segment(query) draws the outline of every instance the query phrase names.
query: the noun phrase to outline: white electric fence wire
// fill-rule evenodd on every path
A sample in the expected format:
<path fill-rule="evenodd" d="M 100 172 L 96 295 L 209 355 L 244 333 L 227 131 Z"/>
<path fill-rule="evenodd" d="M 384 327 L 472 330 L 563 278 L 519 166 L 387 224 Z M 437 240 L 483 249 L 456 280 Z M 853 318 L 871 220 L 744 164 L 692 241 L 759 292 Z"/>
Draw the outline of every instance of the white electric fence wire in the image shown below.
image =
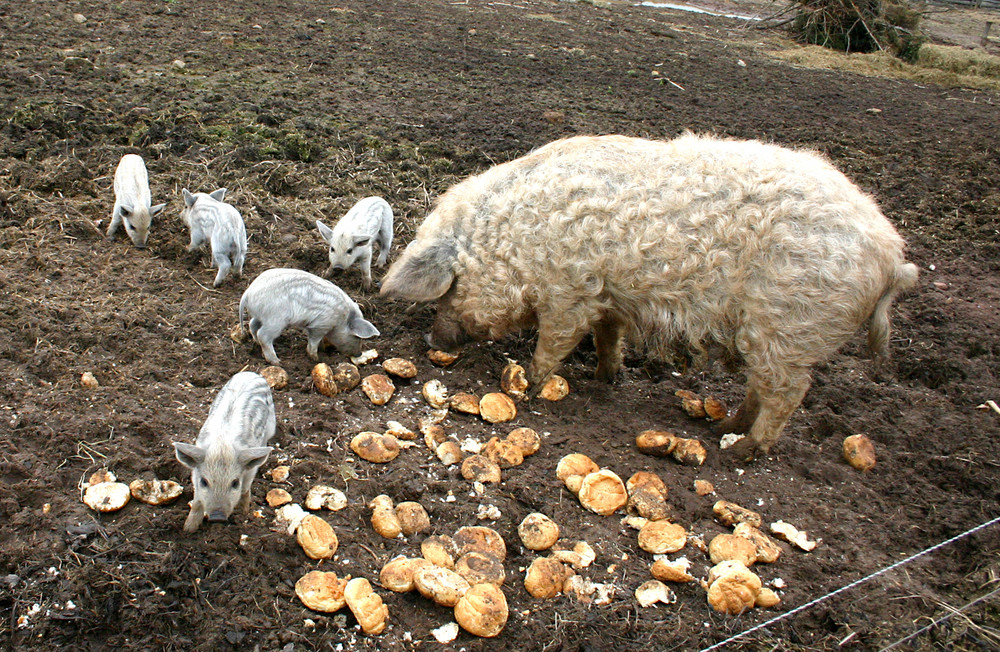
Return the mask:
<path fill-rule="evenodd" d="M 1000 587 L 985 595 L 970 602 L 962 607 L 955 609 L 938 619 L 933 621 L 929 624 L 884 648 L 879 652 L 886 652 L 918 636 L 928 630 L 944 622 L 954 616 L 959 614 L 981 602 L 987 600 L 1000 592 Z"/>
<path fill-rule="evenodd" d="M 709 652 L 723 647 L 739 639 L 770 626 L 862 584 L 872 579 L 909 563 L 924 555 L 928 554 L 1000 522 L 1000 516 L 930 547 L 902 560 L 842 587 L 744 631 L 736 634 L 711 646 L 704 648 L 699 652 Z"/>

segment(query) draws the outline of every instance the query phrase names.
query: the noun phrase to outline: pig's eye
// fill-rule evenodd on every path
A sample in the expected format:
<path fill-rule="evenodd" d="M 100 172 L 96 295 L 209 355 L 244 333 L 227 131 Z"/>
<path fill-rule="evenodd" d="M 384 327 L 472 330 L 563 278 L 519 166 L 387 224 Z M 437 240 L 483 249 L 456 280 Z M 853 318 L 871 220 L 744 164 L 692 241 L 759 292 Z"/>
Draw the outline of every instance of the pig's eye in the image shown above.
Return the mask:
<path fill-rule="evenodd" d="M 209 483 L 208 482 L 205 478 L 200 478 L 200 483 L 203 488 L 207 488 L 209 487 Z"/>
<path fill-rule="evenodd" d="M 231 486 L 232 486 L 233 489 L 238 489 L 240 484 L 240 483 L 239 479 L 237 479 L 233 481 Z"/>
<path fill-rule="evenodd" d="M 352 247 L 348 249 L 346 253 L 349 254 L 351 254 L 353 251 L 353 247 Z"/>

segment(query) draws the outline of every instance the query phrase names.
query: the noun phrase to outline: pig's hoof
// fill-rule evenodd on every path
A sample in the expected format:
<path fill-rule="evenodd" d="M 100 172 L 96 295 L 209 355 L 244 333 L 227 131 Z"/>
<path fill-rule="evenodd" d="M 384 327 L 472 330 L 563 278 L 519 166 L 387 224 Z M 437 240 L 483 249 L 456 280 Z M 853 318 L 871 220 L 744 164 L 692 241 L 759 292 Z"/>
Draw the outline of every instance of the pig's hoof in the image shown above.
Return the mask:
<path fill-rule="evenodd" d="M 726 451 L 740 461 L 747 462 L 751 462 L 755 460 L 758 455 L 766 454 L 767 450 L 760 446 L 749 437 L 745 437 L 733 445 Z"/>

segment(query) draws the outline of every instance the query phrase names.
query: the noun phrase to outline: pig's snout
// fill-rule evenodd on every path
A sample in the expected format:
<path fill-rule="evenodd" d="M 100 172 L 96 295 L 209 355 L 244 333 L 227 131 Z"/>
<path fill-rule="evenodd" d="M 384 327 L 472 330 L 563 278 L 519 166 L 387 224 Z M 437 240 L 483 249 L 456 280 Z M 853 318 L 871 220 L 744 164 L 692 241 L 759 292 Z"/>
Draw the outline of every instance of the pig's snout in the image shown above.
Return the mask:
<path fill-rule="evenodd" d="M 208 516 L 208 520 L 212 522 L 224 522 L 228 520 L 228 516 L 221 510 L 215 510 L 210 512 Z"/>
<path fill-rule="evenodd" d="M 468 338 L 459 336 L 450 340 L 439 339 L 434 332 L 429 332 L 424 335 L 425 342 L 433 349 L 450 353 L 457 353 Z"/>
<path fill-rule="evenodd" d="M 331 267 L 332 271 L 336 271 L 337 272 L 342 271 L 346 268 L 343 265 L 338 263 L 339 264 L 335 264 L 331 265 Z"/>

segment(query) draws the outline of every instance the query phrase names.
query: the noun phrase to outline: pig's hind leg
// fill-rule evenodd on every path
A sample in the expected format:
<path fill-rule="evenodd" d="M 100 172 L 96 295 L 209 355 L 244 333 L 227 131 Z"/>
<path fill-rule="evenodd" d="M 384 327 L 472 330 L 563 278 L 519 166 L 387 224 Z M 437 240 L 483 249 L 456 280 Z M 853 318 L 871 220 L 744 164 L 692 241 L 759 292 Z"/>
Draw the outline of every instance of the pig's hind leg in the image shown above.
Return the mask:
<path fill-rule="evenodd" d="M 272 365 L 279 365 L 280 363 L 273 346 L 273 342 L 281 333 L 284 327 L 261 325 L 256 329 L 255 338 L 261 347 L 263 357 Z M 254 332 L 253 320 L 251 320 L 251 332 Z"/>
<path fill-rule="evenodd" d="M 218 268 L 218 272 L 213 284 L 214 287 L 218 287 L 228 275 L 232 266 L 232 264 L 227 254 L 213 252 L 213 258 L 215 263 Z"/>
<path fill-rule="evenodd" d="M 622 343 L 622 337 L 625 325 L 609 313 L 598 323 L 594 330 L 594 342 L 598 359 L 595 377 L 599 380 L 606 382 L 612 382 L 620 368 L 623 360 Z"/>

